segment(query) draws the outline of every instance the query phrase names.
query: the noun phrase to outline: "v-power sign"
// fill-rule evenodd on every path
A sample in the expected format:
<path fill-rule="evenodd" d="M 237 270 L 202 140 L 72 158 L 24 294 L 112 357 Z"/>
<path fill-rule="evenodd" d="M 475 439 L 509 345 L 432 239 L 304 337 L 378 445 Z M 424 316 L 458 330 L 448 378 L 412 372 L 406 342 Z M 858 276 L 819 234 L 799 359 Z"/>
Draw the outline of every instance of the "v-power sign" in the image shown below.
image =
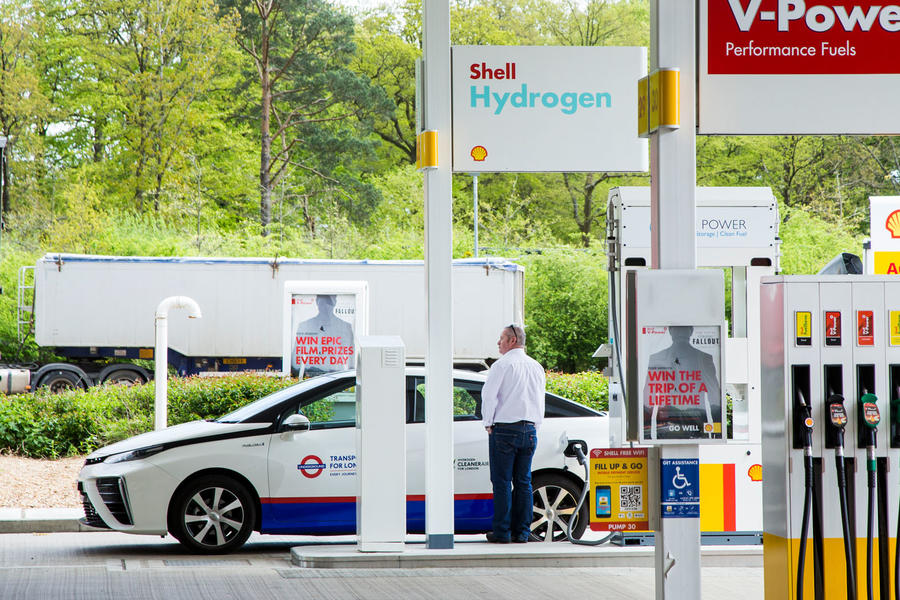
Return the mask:
<path fill-rule="evenodd" d="M 820 2 L 813 0 L 700 0 L 699 133 L 718 133 L 856 133 L 861 134 L 900 133 L 900 119 L 893 102 L 900 92 L 900 64 L 896 59 L 896 50 L 900 41 L 900 5 L 863 0 Z"/>

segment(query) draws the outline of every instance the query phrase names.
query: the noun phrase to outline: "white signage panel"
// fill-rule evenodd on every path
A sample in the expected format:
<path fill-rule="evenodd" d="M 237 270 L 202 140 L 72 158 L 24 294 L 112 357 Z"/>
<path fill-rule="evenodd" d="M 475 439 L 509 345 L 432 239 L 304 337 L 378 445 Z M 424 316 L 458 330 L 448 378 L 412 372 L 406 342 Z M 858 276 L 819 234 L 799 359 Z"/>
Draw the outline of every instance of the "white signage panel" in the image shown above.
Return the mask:
<path fill-rule="evenodd" d="M 452 47 L 453 170 L 457 172 L 586 172 L 607 171 L 640 172 L 649 170 L 648 141 L 637 136 L 637 80 L 647 74 L 647 49 L 640 47 L 467 46 Z"/>
<path fill-rule="evenodd" d="M 767 207 L 722 207 L 696 206 L 696 232 L 697 248 L 756 248 L 770 246 L 773 238 L 774 212 Z M 651 247 L 650 206 L 632 206 L 622 213 L 622 224 L 628 232 L 628 247 Z"/>
<path fill-rule="evenodd" d="M 895 106 L 900 89 L 900 63 L 896 59 L 900 28 L 900 6 L 861 0 L 841 5 L 821 5 L 801 0 L 700 0 L 698 130 L 702 134 L 900 134 L 900 115 Z"/>
<path fill-rule="evenodd" d="M 884 196 L 882 197 L 870 197 L 870 233 L 872 251 L 900 251 L 900 196 Z"/>

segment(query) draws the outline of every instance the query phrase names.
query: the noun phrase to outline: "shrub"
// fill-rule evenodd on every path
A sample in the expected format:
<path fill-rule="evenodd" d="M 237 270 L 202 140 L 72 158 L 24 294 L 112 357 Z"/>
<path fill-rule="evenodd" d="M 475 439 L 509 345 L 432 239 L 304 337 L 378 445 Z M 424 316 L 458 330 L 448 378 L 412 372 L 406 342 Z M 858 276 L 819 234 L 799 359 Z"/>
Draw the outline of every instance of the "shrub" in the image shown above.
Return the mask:
<path fill-rule="evenodd" d="M 56 395 L 40 388 L 34 395 L 23 394 L 0 401 L 0 449 L 27 456 L 56 458 L 61 456 L 86 454 L 100 447 L 153 429 L 153 411 L 154 383 L 131 387 L 107 385 L 81 390 L 72 390 Z M 171 378 L 169 382 L 168 420 L 170 425 L 201 419 L 216 418 L 241 406 L 297 382 L 289 378 L 244 374 L 222 378 Z"/>
<path fill-rule="evenodd" d="M 554 372 L 548 372 L 546 386 L 547 391 L 564 397 L 594 409 L 604 411 L 608 409 L 608 380 L 598 371 L 585 372 L 570 374 Z"/>
<path fill-rule="evenodd" d="M 605 256 L 599 252 L 553 250 L 540 255 L 525 257 L 520 260 L 526 267 L 525 280 L 525 311 L 528 353 L 549 369 L 570 372 L 583 371 L 597 366 L 597 360 L 591 356 L 599 345 L 607 341 L 608 298 L 606 264 Z"/>

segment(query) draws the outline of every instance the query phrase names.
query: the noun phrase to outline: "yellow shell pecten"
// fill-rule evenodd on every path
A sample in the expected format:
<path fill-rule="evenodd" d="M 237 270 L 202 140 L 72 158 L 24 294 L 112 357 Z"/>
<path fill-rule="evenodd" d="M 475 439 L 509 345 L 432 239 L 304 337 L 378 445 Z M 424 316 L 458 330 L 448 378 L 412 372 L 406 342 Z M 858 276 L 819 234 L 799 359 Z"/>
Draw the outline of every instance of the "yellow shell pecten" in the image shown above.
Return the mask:
<path fill-rule="evenodd" d="M 754 464 L 748 471 L 748 475 L 752 481 L 762 481 L 762 465 L 758 464 Z"/>
<path fill-rule="evenodd" d="M 885 224 L 886 228 L 890 231 L 892 238 L 900 238 L 900 210 L 894 210 L 888 217 Z"/>
<path fill-rule="evenodd" d="M 482 161 L 486 158 L 487 154 L 487 150 L 483 146 L 480 145 L 473 147 L 470 153 L 471 157 L 476 161 Z"/>

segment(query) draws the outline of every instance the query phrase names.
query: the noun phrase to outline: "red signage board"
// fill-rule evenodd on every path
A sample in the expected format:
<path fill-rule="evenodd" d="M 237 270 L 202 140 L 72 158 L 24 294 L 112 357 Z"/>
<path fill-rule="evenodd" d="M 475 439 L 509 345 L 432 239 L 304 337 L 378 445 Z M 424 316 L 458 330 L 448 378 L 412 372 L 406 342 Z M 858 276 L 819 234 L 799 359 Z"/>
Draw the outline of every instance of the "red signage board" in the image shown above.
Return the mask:
<path fill-rule="evenodd" d="M 857 344 L 860 346 L 874 346 L 874 315 L 873 311 L 857 311 Z"/>
<path fill-rule="evenodd" d="M 799 0 L 701 0 L 708 2 L 708 74 L 900 74 L 900 63 L 897 59 L 897 49 L 900 44 L 900 6 L 868 0 L 854 0 L 825 5 Z"/>
<path fill-rule="evenodd" d="M 841 346 L 841 313 L 838 311 L 826 311 L 825 316 L 825 342 L 826 346 Z"/>

